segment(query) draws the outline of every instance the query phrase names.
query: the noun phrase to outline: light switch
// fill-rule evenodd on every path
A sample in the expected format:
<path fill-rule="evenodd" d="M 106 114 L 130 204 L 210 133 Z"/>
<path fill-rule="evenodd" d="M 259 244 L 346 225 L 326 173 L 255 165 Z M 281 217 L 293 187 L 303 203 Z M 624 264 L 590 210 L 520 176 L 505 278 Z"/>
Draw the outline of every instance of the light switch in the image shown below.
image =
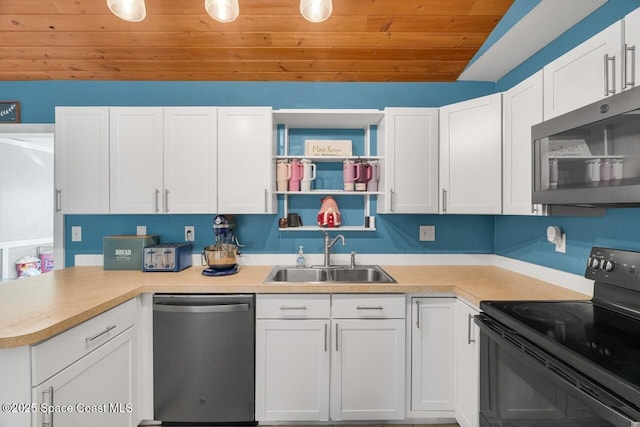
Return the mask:
<path fill-rule="evenodd" d="M 74 242 L 81 242 L 82 240 L 82 227 L 80 226 L 72 226 L 71 229 L 71 241 Z"/>

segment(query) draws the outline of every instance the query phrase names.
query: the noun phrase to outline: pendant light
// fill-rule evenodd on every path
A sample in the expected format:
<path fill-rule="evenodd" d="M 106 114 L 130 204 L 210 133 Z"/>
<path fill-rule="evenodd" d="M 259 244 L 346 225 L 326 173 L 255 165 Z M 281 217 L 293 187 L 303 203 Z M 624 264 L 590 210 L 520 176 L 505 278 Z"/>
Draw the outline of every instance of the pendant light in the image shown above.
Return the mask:
<path fill-rule="evenodd" d="M 238 17 L 239 13 L 239 9 L 238 0 L 205 0 L 205 8 L 208 14 L 214 19 L 221 22 L 232 22 Z"/>
<path fill-rule="evenodd" d="M 113 14 L 124 20 L 132 22 L 141 22 L 146 16 L 146 10 L 144 0 L 107 0 L 107 5 Z"/>
<path fill-rule="evenodd" d="M 300 12 L 305 19 L 309 21 L 314 23 L 318 23 L 324 21 L 329 18 L 332 12 L 332 0 L 300 0 Z"/>

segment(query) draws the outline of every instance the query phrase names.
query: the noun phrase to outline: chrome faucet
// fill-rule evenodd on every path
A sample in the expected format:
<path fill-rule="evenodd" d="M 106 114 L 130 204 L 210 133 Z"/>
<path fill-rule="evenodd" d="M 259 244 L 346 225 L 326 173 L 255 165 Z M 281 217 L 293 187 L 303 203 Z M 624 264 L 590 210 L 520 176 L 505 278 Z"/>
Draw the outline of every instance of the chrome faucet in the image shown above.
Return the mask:
<path fill-rule="evenodd" d="M 324 262 L 322 266 L 327 267 L 331 266 L 330 259 L 330 250 L 337 242 L 340 238 L 342 241 L 343 246 L 346 244 L 344 236 L 339 233 L 332 241 L 328 233 L 323 230 L 320 230 L 325 234 L 324 239 Z"/>

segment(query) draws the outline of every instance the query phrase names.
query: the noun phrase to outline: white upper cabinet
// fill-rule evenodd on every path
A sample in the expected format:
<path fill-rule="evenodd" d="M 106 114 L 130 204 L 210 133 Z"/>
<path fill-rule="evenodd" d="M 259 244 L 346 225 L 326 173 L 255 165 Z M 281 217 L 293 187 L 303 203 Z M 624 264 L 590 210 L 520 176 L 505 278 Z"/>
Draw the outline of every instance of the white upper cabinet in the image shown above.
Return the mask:
<path fill-rule="evenodd" d="M 622 21 L 619 21 L 576 47 L 551 63 L 544 67 L 544 120 L 549 119 L 589 104 L 621 91 L 622 86 L 621 41 L 623 36 Z"/>
<path fill-rule="evenodd" d="M 377 205 L 378 213 L 438 213 L 438 108 L 386 108 L 379 133 L 384 133 L 384 143 L 379 151 L 384 159 L 382 186 L 383 194 L 379 196 Z"/>
<path fill-rule="evenodd" d="M 275 152 L 273 133 L 273 120 L 271 107 L 220 107 L 218 111 L 218 205 L 220 213 L 231 214 L 262 214 L 275 213 L 276 204 L 274 190 L 275 172 L 272 167 L 272 159 Z"/>
<path fill-rule="evenodd" d="M 629 14 L 624 19 L 624 32 L 623 61 L 622 90 L 631 88 L 640 84 L 640 65 L 638 61 L 640 57 L 640 7 Z"/>
<path fill-rule="evenodd" d="M 543 81 L 542 70 L 535 74 L 511 89 L 503 93 L 503 119 L 504 123 L 503 148 L 503 213 L 531 215 L 541 213 L 541 205 L 534 206 L 531 201 L 532 189 L 532 151 L 531 126 L 543 121 Z"/>
<path fill-rule="evenodd" d="M 217 126 L 216 107 L 113 107 L 111 111 L 111 213 L 215 213 L 217 206 L 217 176 L 216 172 Z"/>
<path fill-rule="evenodd" d="M 494 94 L 450 105 L 440 108 L 440 185 L 442 190 L 441 213 L 472 214 L 501 214 L 501 172 L 502 168 L 501 159 L 501 94 Z"/>
<path fill-rule="evenodd" d="M 55 107 L 55 167 L 56 211 L 68 214 L 105 214 L 109 212 L 109 107 Z"/>
<path fill-rule="evenodd" d="M 110 111 L 110 148 L 111 174 L 110 178 L 111 208 L 111 213 L 162 213 L 163 204 L 163 109 L 159 107 L 112 107 Z"/>
<path fill-rule="evenodd" d="M 164 207 L 166 213 L 180 213 L 201 214 L 217 212 L 217 109 L 213 107 L 164 107 Z"/>

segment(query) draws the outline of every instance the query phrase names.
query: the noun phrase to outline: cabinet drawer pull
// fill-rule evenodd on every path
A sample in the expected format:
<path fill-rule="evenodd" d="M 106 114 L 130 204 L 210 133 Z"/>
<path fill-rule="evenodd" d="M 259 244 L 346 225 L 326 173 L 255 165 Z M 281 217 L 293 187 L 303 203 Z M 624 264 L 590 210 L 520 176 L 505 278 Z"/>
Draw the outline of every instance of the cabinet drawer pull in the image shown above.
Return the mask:
<path fill-rule="evenodd" d="M 118 326 L 115 325 L 112 325 L 108 326 L 102 331 L 90 337 L 85 338 L 87 344 L 91 344 L 91 342 L 95 340 L 114 329 Z"/>
<path fill-rule="evenodd" d="M 382 310 L 385 308 L 382 306 L 356 306 L 356 309 L 359 310 Z"/>
<path fill-rule="evenodd" d="M 282 306 L 281 305 L 280 310 L 284 311 L 289 310 L 307 310 L 307 306 L 303 306 L 305 305 L 301 306 Z"/>

